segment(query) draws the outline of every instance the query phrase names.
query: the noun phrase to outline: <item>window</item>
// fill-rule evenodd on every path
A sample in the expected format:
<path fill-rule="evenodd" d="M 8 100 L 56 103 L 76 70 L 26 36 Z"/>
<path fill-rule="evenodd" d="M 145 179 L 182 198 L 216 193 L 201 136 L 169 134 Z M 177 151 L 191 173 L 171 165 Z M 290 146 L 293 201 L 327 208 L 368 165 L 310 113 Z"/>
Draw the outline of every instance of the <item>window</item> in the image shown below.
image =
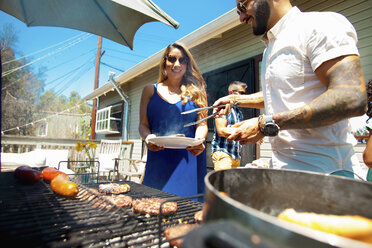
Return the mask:
<path fill-rule="evenodd" d="M 43 137 L 47 136 L 48 126 L 48 125 L 47 121 L 43 121 L 39 123 L 38 124 L 36 130 L 36 136 L 40 136 Z"/>
<path fill-rule="evenodd" d="M 96 124 L 96 133 L 99 134 L 117 134 L 121 133 L 122 123 L 122 119 L 123 105 L 124 104 L 120 103 L 99 110 L 97 111 Z"/>

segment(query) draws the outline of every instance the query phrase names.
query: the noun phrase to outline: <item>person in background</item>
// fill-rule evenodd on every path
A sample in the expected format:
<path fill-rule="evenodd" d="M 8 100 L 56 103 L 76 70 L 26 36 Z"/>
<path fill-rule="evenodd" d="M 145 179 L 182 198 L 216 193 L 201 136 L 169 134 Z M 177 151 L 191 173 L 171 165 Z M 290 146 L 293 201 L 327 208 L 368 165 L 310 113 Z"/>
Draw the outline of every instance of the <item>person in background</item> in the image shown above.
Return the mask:
<path fill-rule="evenodd" d="M 234 168 L 240 166 L 241 154 L 241 146 L 239 142 L 235 141 L 227 141 L 226 137 L 229 135 L 223 131 L 227 129 L 226 128 L 244 120 L 242 112 L 236 107 L 233 107 L 229 114 L 222 116 L 219 118 L 215 118 L 214 135 L 212 140 L 211 157 L 214 165 L 214 169 L 218 170 Z M 231 95 L 244 95 L 246 91 L 247 86 L 245 83 L 238 81 L 233 81 L 228 88 L 228 93 Z"/>
<path fill-rule="evenodd" d="M 289 0 L 236 0 L 240 21 L 251 26 L 255 35 L 260 35 L 266 47 L 263 54 L 260 79 L 263 91 L 249 95 L 232 95 L 217 100 L 213 106 L 217 106 L 231 102 L 239 102 L 241 107 L 260 108 L 265 108 L 265 115 L 243 121 L 235 131 L 226 139 L 237 141 L 243 144 L 256 142 L 264 136 L 268 136 L 272 147 L 271 167 L 276 168 L 312 171 L 324 173 L 329 173 L 339 170 L 352 170 L 352 166 L 360 166 L 353 149 L 357 142 L 350 129 L 348 118 L 362 115 L 366 112 L 367 94 L 357 46 L 357 34 L 352 24 L 343 15 L 332 12 L 301 12 L 297 7 L 293 7 Z M 220 107 L 214 111 L 222 110 L 220 114 L 228 113 L 229 107 L 224 108 Z"/>
<path fill-rule="evenodd" d="M 369 132 L 369 135 L 365 150 L 364 149 L 363 156 L 363 160 L 365 164 L 369 167 L 367 175 L 367 179 L 368 181 L 372 181 L 372 133 L 372 125 L 369 123 L 372 116 L 372 81 L 371 79 L 368 83 L 367 87 L 368 103 L 368 109 L 366 113 L 366 114 L 369 118 L 367 121 L 368 125 L 367 128 Z"/>
<path fill-rule="evenodd" d="M 195 126 L 184 127 L 184 125 L 206 117 L 207 111 L 193 113 L 181 116 L 181 112 L 200 107 L 207 107 L 206 87 L 205 82 L 190 52 L 183 44 L 177 43 L 173 43 L 166 48 L 159 65 L 159 76 L 157 84 L 146 85 L 143 89 L 140 105 L 140 117 L 139 132 L 148 149 L 147 161 L 143 184 L 160 190 L 180 196 L 189 196 L 198 194 L 204 192 L 204 177 L 206 174 L 206 158 L 204 141 L 207 135 L 208 130 L 206 121 L 200 123 Z M 200 140 L 200 144 L 182 149 L 171 149 L 156 145 L 150 138 L 161 136 L 168 136 L 175 135 L 193 138 Z"/>

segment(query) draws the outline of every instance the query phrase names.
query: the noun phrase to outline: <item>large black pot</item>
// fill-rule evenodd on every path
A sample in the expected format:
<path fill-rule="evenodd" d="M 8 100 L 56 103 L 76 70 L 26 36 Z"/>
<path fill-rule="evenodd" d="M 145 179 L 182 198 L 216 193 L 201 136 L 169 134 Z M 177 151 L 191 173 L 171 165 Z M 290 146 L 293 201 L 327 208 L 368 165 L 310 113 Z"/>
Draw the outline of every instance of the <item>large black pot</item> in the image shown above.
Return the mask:
<path fill-rule="evenodd" d="M 372 219 L 372 183 L 341 177 L 308 172 L 267 169 L 238 168 L 228 170 L 209 172 L 205 178 L 206 190 L 204 213 L 204 224 L 208 225 L 227 220 L 244 227 L 245 231 L 259 236 L 262 240 L 277 244 L 278 247 L 372 247 L 365 243 L 321 232 L 277 219 L 277 215 L 286 208 L 293 208 L 298 212 L 304 211 L 328 214 L 347 215 L 360 215 Z M 190 244 L 190 239 L 187 235 L 185 245 Z M 192 242 L 199 238 L 191 237 Z M 225 192 L 228 196 L 220 193 Z M 194 244 L 194 247 L 200 246 Z"/>

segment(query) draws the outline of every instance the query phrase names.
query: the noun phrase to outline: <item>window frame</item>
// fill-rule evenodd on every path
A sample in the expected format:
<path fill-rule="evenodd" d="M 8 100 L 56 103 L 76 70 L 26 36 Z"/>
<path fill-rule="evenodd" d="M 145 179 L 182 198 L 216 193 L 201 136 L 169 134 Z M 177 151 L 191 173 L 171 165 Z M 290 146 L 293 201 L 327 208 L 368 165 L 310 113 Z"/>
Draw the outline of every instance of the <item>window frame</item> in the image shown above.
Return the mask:
<path fill-rule="evenodd" d="M 123 122 L 123 118 L 124 106 L 123 102 L 119 102 L 98 110 L 97 111 L 96 116 L 95 131 L 97 134 L 112 135 L 121 135 Z M 112 128 L 112 121 L 115 121 L 119 123 L 116 128 Z M 113 112 L 112 110 L 117 107 L 121 108 L 120 109 L 120 111 Z M 118 117 L 114 117 L 113 114 L 118 113 L 120 112 L 120 118 Z"/>

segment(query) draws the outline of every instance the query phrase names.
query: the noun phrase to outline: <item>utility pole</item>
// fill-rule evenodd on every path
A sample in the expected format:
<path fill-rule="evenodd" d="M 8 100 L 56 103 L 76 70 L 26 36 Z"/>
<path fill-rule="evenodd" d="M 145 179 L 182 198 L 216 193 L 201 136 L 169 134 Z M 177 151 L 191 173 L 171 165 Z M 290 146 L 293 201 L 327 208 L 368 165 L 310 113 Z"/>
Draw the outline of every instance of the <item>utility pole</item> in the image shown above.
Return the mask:
<path fill-rule="evenodd" d="M 95 72 L 94 85 L 94 89 L 95 91 L 98 87 L 99 81 L 99 74 L 100 64 L 100 60 L 103 54 L 101 54 L 102 42 L 102 36 L 98 36 L 97 51 L 96 57 Z M 94 98 L 93 101 L 93 105 L 91 118 L 91 139 L 94 140 L 95 138 L 95 128 L 96 122 L 97 102 L 97 98 Z"/>

